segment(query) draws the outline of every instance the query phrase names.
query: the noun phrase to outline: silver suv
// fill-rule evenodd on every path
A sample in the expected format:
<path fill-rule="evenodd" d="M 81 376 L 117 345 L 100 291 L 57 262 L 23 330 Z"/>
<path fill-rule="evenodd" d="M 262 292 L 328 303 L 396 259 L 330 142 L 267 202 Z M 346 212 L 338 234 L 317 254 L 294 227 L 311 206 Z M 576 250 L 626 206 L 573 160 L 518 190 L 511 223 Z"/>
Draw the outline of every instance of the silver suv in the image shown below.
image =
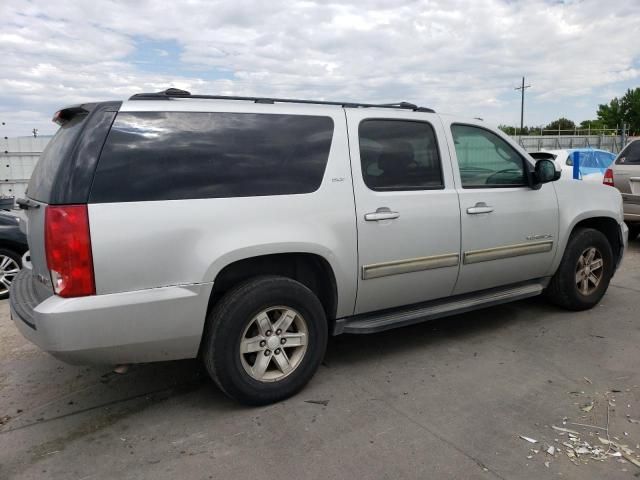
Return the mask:
<path fill-rule="evenodd" d="M 613 163 L 605 173 L 603 183 L 615 187 L 621 192 L 624 206 L 624 218 L 629 226 L 629 239 L 633 239 L 640 235 L 640 139 L 636 139 L 627 145 L 619 154 Z"/>
<path fill-rule="evenodd" d="M 481 121 L 447 116 L 410 104 L 377 105 L 237 97 L 201 96 L 173 89 L 160 93 L 135 95 L 127 101 L 78 105 L 60 110 L 54 118 L 61 126 L 38 163 L 21 206 L 27 211 L 29 251 L 24 258 L 25 269 L 14 280 L 11 296 L 11 315 L 24 335 L 53 355 L 67 362 L 121 364 L 200 357 L 214 380 L 230 396 L 246 404 L 265 404 L 291 396 L 310 380 L 323 358 L 329 335 L 371 333 L 545 293 L 556 304 L 576 311 L 593 307 L 604 294 L 628 241 L 618 190 L 582 182 L 552 182 L 560 177 L 550 160 L 535 161 L 505 135 Z"/>

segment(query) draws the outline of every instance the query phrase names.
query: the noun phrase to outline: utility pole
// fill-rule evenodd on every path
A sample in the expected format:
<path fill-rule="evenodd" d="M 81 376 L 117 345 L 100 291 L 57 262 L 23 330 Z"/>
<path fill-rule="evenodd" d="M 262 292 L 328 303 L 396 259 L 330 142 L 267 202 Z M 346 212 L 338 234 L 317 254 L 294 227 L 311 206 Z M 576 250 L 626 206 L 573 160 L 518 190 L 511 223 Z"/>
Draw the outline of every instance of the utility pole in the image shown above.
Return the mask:
<path fill-rule="evenodd" d="M 514 89 L 517 90 L 521 90 L 521 114 L 520 133 L 520 137 L 522 136 L 523 128 L 523 119 L 524 105 L 524 101 L 525 89 L 529 88 L 532 86 L 530 85 L 525 85 L 525 77 L 522 77 L 522 83 L 521 87 L 518 87 Z"/>

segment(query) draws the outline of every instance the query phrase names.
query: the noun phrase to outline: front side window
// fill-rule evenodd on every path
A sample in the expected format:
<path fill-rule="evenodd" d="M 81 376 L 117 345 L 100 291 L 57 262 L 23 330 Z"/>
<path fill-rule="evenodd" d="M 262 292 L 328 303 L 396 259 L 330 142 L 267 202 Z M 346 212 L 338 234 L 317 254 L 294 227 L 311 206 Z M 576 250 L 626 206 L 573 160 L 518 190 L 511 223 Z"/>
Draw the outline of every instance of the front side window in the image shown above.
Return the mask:
<path fill-rule="evenodd" d="M 463 188 L 506 187 L 527 186 L 527 179 L 524 164 L 524 160 L 517 151 L 504 140 L 497 135 L 483 128 L 467 125 L 452 125 L 452 131 L 461 178 Z"/>
<path fill-rule="evenodd" d="M 429 123 L 401 120 L 379 119 L 369 119 L 361 122 L 359 128 L 359 140 L 361 164 L 363 179 L 368 188 L 375 191 L 421 190 L 443 188 L 441 165 L 434 131 Z"/>
<path fill-rule="evenodd" d="M 117 116 L 106 142 L 97 167 L 89 200 L 94 203 L 261 196 L 311 193 L 320 187 L 328 161 L 334 126 L 331 117 L 272 114 L 184 112 L 121 112 Z"/>

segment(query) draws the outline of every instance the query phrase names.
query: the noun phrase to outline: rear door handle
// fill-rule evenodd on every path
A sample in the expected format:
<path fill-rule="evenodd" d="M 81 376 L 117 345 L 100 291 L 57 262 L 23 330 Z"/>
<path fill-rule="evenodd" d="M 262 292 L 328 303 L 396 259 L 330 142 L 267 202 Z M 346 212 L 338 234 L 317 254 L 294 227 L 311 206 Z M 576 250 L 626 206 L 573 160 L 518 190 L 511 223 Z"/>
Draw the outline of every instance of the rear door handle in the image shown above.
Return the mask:
<path fill-rule="evenodd" d="M 484 202 L 478 202 L 474 207 L 470 207 L 466 210 L 468 214 L 480 214 L 493 212 L 493 207 L 489 206 Z"/>
<path fill-rule="evenodd" d="M 381 207 L 376 210 L 376 212 L 368 213 L 363 216 L 366 221 L 375 221 L 395 219 L 399 218 L 400 214 L 396 212 L 391 211 L 388 207 Z"/>

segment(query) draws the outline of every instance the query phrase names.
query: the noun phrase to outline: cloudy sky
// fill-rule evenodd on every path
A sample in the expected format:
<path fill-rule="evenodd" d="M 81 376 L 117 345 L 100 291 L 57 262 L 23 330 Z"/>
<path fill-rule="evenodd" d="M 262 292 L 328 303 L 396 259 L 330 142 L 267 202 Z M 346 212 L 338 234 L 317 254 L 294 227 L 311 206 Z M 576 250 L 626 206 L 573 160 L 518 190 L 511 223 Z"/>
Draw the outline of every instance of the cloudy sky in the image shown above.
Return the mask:
<path fill-rule="evenodd" d="M 199 93 L 294 97 L 375 102 L 409 101 L 441 111 L 482 117 L 492 123 L 519 124 L 520 93 L 514 90 L 524 74 L 532 87 L 526 91 L 525 124 L 540 125 L 562 116 L 578 121 L 595 117 L 597 105 L 640 85 L 640 10 L 636 1 L 450 0 L 366 0 L 351 3 L 308 0 L 149 1 L 55 0 L 1 0 L 0 48 L 0 122 L 1 135 L 28 135 L 35 126 L 42 135 L 56 131 L 49 119 L 58 107 L 83 101 L 121 99 L 142 91 L 157 91 L 173 86 Z"/>

